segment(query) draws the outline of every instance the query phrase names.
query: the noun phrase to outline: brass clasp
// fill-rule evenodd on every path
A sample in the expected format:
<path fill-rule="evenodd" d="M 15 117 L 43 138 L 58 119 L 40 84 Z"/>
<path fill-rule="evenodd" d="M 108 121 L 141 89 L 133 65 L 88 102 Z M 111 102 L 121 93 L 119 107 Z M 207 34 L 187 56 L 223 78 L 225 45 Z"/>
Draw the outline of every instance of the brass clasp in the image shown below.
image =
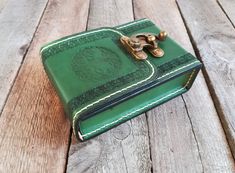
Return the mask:
<path fill-rule="evenodd" d="M 122 36 L 120 39 L 121 42 L 134 57 L 139 60 L 143 60 L 147 58 L 147 54 L 145 53 L 143 49 L 145 48 L 155 57 L 161 57 L 164 55 L 164 51 L 158 46 L 158 43 L 165 40 L 167 36 L 167 34 L 165 31 L 161 31 L 158 35 L 156 35 L 153 33 L 141 33 L 130 36 L 132 37 Z"/>

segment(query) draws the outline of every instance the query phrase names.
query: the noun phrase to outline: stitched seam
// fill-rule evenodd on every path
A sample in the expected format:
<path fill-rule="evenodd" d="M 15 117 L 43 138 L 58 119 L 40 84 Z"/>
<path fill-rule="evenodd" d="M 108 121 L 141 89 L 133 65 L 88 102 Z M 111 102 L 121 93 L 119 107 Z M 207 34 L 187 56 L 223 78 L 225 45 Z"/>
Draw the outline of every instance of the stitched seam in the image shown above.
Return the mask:
<path fill-rule="evenodd" d="M 152 72 L 150 76 L 146 78 L 145 79 L 133 84 L 122 89 L 117 91 L 102 98 L 84 107 L 77 112 L 75 114 L 73 120 L 73 125 L 74 133 L 76 133 L 75 130 L 75 123 L 79 116 L 78 117 L 79 113 L 80 113 L 90 107 L 94 105 L 95 104 L 99 103 L 99 102 L 104 100 L 116 94 L 121 93 L 121 92 L 133 87 L 142 83 L 148 80 L 154 75 L 155 71 L 155 70 L 152 64 L 147 60 L 146 61 L 150 66 L 152 68 Z"/>
<path fill-rule="evenodd" d="M 110 28 L 103 28 L 105 29 L 101 29 L 93 31 L 88 32 L 78 35 L 69 37 L 65 39 L 58 41 L 54 43 L 52 43 L 42 48 L 40 52 L 42 54 L 43 51 L 48 48 L 52 46 L 56 45 L 60 43 L 62 43 L 66 41 L 70 40 L 74 38 L 76 38 L 90 34 L 102 31 L 111 31 L 116 33 L 122 36 L 125 36 L 120 32 Z"/>
<path fill-rule="evenodd" d="M 194 64 L 195 63 L 199 62 L 198 61 L 194 61 L 191 63 L 176 69 L 170 72 L 166 73 L 166 74 L 159 77 L 156 79 L 160 79 L 165 77 L 180 70 L 185 68 L 186 67 L 187 67 Z"/>
<path fill-rule="evenodd" d="M 117 91 L 98 100 L 90 104 L 85 107 L 84 107 L 77 112 L 76 112 L 72 122 L 73 126 L 74 133 L 76 134 L 75 130 L 74 126 L 75 128 L 75 123 L 78 118 L 78 115 L 83 111 L 87 109 L 95 104 L 99 103 L 99 102 L 104 100 L 116 94 L 126 90 L 132 87 L 142 83 L 150 79 L 153 75 L 155 71 L 153 67 L 149 62 L 150 61 L 146 60 L 152 68 L 153 70 L 152 74 L 147 78 L 143 80 L 131 85 L 127 87 Z M 199 61 L 195 61 L 191 63 L 174 70 L 158 78 L 159 79 L 160 79 L 169 75 L 180 70 L 189 66 L 193 64 L 198 62 Z"/>
<path fill-rule="evenodd" d="M 121 92 L 126 90 L 130 88 L 140 84 L 148 80 L 153 76 L 155 71 L 153 67 L 149 61 L 147 60 L 145 61 L 151 66 L 152 70 L 153 70 L 151 75 L 145 79 L 129 86 L 120 90 L 117 91 L 98 100 L 84 107 L 77 112 L 75 114 L 73 118 L 73 122 L 72 123 L 74 134 L 76 134 L 75 127 L 76 124 L 75 123 L 79 117 L 79 114 L 82 112 L 95 104 L 99 103 L 99 102 L 104 100 L 116 94 L 121 93 Z M 191 63 L 187 65 L 174 70 L 158 78 L 159 79 L 160 79 L 167 76 L 188 66 L 194 63 L 196 62 L 194 62 L 192 63 Z M 117 29 L 123 28 L 128 26 L 133 25 L 137 23 L 138 23 L 148 20 L 146 19 L 136 22 L 130 23 L 129 25 L 125 25 L 120 27 L 117 27 Z M 114 30 L 115 31 L 118 33 L 118 31 Z"/>
<path fill-rule="evenodd" d="M 155 71 L 155 70 L 151 63 L 147 60 L 145 61 L 151 66 L 152 70 L 152 72 L 150 76 L 143 80 L 131 85 L 127 87 L 117 91 L 96 101 L 90 104 L 85 107 L 82 108 L 82 109 L 75 113 L 75 116 L 73 117 L 73 121 L 72 123 L 74 134 L 76 134 L 75 129 L 75 123 L 79 116 L 78 117 L 79 113 L 80 113 L 90 107 L 94 105 L 95 104 L 99 103 L 99 102 L 104 100 L 112 96 L 128 89 L 135 86 L 140 84 L 148 80 L 154 75 Z M 144 21 L 148 21 L 148 19 L 144 19 L 136 22 L 133 22 L 129 24 L 121 26 L 116 28 L 117 29 L 125 28 L 125 27 L 133 25 L 137 23 L 143 22 Z M 120 34 L 122 37 L 123 35 L 123 34 L 115 30 L 109 29 L 106 30 L 110 30 Z M 84 35 L 87 33 L 82 34 Z M 77 36 L 73 37 L 74 38 Z M 100 29 L 99 31 L 101 31 Z M 97 30 L 96 32 L 98 32 Z"/>
<path fill-rule="evenodd" d="M 116 28 L 118 29 L 125 28 L 125 27 L 133 25 L 137 23 L 139 23 L 145 21 L 150 21 L 147 19 L 143 19 L 141 20 L 127 24 Z"/>
<path fill-rule="evenodd" d="M 48 45 L 42 48 L 40 52 L 41 53 L 46 49 L 52 46 L 66 41 L 69 40 L 89 34 L 98 32 L 103 31 L 112 31 L 122 36 L 124 35 L 122 33 L 117 31 L 110 28 L 106 28 L 104 29 L 103 29 L 87 32 L 86 33 L 70 37 L 65 39 Z M 73 127 L 75 127 L 75 122 L 77 115 L 77 114 L 91 106 L 105 99 L 110 97 L 115 94 L 123 91 L 131 87 L 139 84 L 143 82 L 144 82 L 150 78 L 151 78 L 154 73 L 154 69 L 152 65 L 149 61 L 146 60 L 148 64 L 152 67 L 153 71 L 153 72 L 149 77 L 144 80 L 132 85 L 115 92 L 93 103 L 85 107 L 81 110 L 76 113 L 74 118 L 73 121 Z M 98 131 L 123 119 L 124 118 L 129 116 L 136 112 L 137 112 L 145 108 L 146 106 L 145 106 L 144 108 L 137 110 L 122 117 L 117 120 L 114 121 L 99 128 L 93 131 L 83 135 L 81 135 L 82 137 L 85 136 L 89 135 Z M 197 62 L 198 61 L 196 61 L 184 66 L 179 68 L 164 75 L 158 78 L 159 79 L 160 79 L 167 76 L 188 66 Z M 128 26 L 135 25 L 133 24 L 139 23 L 144 21 L 148 21 L 148 19 L 144 19 L 142 20 L 118 27 L 116 28 L 119 29 L 124 28 Z M 168 97 L 180 91 L 184 89 L 184 87 L 180 89 L 168 95 L 167 95 Z M 185 86 L 185 88 L 190 81 L 193 75 L 194 72 L 194 70 Z M 157 102 L 167 97 L 165 96 L 166 97 L 160 98 L 160 99 L 156 101 Z M 152 105 L 150 104 L 149 104 L 148 106 Z M 76 129 L 74 128 L 73 128 L 74 130 Z M 155 102 L 154 103 L 151 103 L 154 104 Z M 76 133 L 75 131 L 74 133 Z"/>
<path fill-rule="evenodd" d="M 81 137 L 84 137 L 90 135 L 99 131 L 107 127 L 116 123 L 117 123 L 123 119 L 128 117 L 133 114 L 151 106 L 158 102 L 175 94 L 186 88 L 191 81 L 193 76 L 195 72 L 195 71 L 194 69 L 190 76 L 186 84 L 181 88 L 171 93 L 170 93 L 167 95 L 158 99 L 153 102 L 148 104 L 148 105 L 145 106 L 135 110 L 135 111 L 128 113 L 125 115 L 116 120 L 111 122 L 111 123 L 106 124 L 103 126 L 97 129 L 83 135 L 80 134 Z"/>
<path fill-rule="evenodd" d="M 116 94 L 126 90 L 137 85 L 142 83 L 148 80 L 154 75 L 155 71 L 155 70 L 151 63 L 147 60 L 146 61 L 150 66 L 152 70 L 152 71 L 151 75 L 143 80 L 129 86 L 113 93 L 98 100 L 88 105 L 77 112 L 76 112 L 74 117 L 73 118 L 73 129 L 75 130 L 75 121 L 77 120 L 78 116 L 78 114 L 97 103 L 110 97 Z M 42 48 L 40 52 L 42 55 L 42 52 L 46 49 L 50 47 L 69 40 L 93 33 L 99 32 L 102 31 L 111 31 L 116 33 L 120 35 L 121 36 L 125 36 L 122 33 L 116 30 L 109 28 L 103 28 L 105 29 L 101 29 L 84 33 L 79 35 L 72 36 L 67 38 L 50 44 Z M 117 27 L 117 29 L 124 28 L 128 26 L 133 25 L 137 23 L 139 23 L 143 21 L 145 21 L 148 19 L 145 19 L 135 22 L 119 27 Z M 75 131 L 73 132 L 76 133 Z"/>
<path fill-rule="evenodd" d="M 103 31 L 112 31 L 122 36 L 124 35 L 120 32 L 110 28 L 106 28 L 97 30 L 91 31 L 89 31 L 85 33 L 69 37 L 64 39 L 50 44 L 44 47 L 40 50 L 41 55 L 43 51 L 48 48 L 52 46 L 56 45 L 60 43 L 62 43 L 66 41 L 70 40 L 74 38 L 76 38 L 87 35 L 89 34 L 98 32 Z M 119 27 L 117 27 L 117 29 L 124 28 L 128 26 L 130 26 L 143 21 L 147 21 L 147 19 L 143 19 L 143 20 L 131 23 L 130 24 Z"/>

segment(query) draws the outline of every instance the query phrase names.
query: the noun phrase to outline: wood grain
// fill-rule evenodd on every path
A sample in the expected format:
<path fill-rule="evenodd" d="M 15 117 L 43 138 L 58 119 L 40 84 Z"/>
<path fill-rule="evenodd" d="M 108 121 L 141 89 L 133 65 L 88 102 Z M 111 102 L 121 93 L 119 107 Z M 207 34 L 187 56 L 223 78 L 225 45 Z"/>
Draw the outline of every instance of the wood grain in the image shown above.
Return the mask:
<path fill-rule="evenodd" d="M 42 20 L 31 45 L 29 49 L 19 73 L 0 118 L 0 155 L 1 159 L 0 166 L 0 172 L 24 172 L 64 172 L 65 169 L 70 135 L 70 124 L 64 115 L 62 107 L 59 100 L 44 71 L 41 62 L 41 58 L 39 54 L 39 50 L 42 45 L 47 42 L 63 36 L 84 30 L 86 26 L 89 5 L 89 1 L 85 0 L 51 0 L 49 3 Z"/>
<path fill-rule="evenodd" d="M 234 91 L 235 63 L 233 56 L 235 51 L 235 36 L 234 29 L 227 17 L 233 22 L 233 2 L 228 0 L 218 0 L 226 15 L 215 0 L 202 1 L 202 0 L 195 1 L 177 0 L 198 55 L 202 58 L 205 65 L 204 74 L 210 89 L 209 93 L 202 73 L 200 73 L 192 88 L 188 93 L 154 109 L 147 112 L 147 117 L 143 114 L 97 137 L 83 143 L 78 142 L 75 137 L 70 135 L 70 124 L 64 115 L 62 106 L 42 67 L 39 54 L 40 47 L 45 43 L 63 36 L 89 29 L 106 26 L 113 26 L 131 21 L 135 18 L 149 18 L 166 31 L 184 47 L 193 53 L 191 44 L 176 4 L 174 0 L 151 0 L 147 1 L 133 0 L 134 8 L 131 0 L 92 0 L 90 4 L 89 17 L 88 16 L 89 0 L 50 0 L 32 43 L 31 40 L 46 4 L 46 0 L 30 1 L 0 0 L 0 55 L 0 113 L 3 106 L 23 60 L 23 64 L 16 79 L 0 118 L 0 172 L 83 172 L 171 172 L 235 172 L 234 161 L 223 130 L 225 129 L 231 148 L 235 154 L 235 120 L 234 113 L 235 103 L 233 99 L 235 95 Z M 72 142 L 69 149 L 70 137 Z M 220 120 L 224 123 L 222 128 Z M 70 154 L 67 159 L 68 149 Z"/>
<path fill-rule="evenodd" d="M 41 16 L 47 3 L 47 0 L 30 0 L 32 1 L 24 0 L 17 1 L 13 0 L 7 1 L 1 1 L 0 8 L 0 21 L 1 25 L 0 30 L 0 79 L 1 82 L 0 85 L 0 113 L 2 109 L 11 87 L 17 74 L 19 67 L 20 67 L 25 54 L 29 46 Z M 1 12 L 1 7 L 3 8 Z"/>
<path fill-rule="evenodd" d="M 225 15 L 216 2 L 212 0 L 204 1 L 203 0 L 193 1 L 178 0 L 178 4 L 185 20 L 186 24 L 189 29 L 196 48 L 204 64 L 204 73 L 214 101 L 217 111 L 218 112 L 229 142 L 231 148 L 233 152 L 233 156 L 235 156 L 235 116 L 234 112 L 235 104 L 234 100 L 235 96 L 235 61 L 234 57 L 235 53 L 235 33 L 233 27 Z"/>
<path fill-rule="evenodd" d="M 4 7 L 6 3 L 6 0 L 0 0 L 0 14 L 1 12 Z"/>
<path fill-rule="evenodd" d="M 151 166 L 147 121 L 144 114 L 115 128 L 89 141 L 82 143 L 77 143 L 73 135 L 72 140 L 72 144 L 70 148 L 67 170 L 68 173 L 80 171 L 78 172 L 116 172 L 118 173 L 133 172 L 137 173 L 150 172 Z M 106 26 L 113 26 L 133 20 L 132 0 L 121 0 L 117 1 L 113 0 L 93 0 L 90 4 L 90 11 L 88 23 L 88 29 Z"/>
<path fill-rule="evenodd" d="M 181 98 L 175 99 L 167 103 L 148 112 L 148 118 L 150 134 L 151 151 L 153 166 L 153 172 L 219 172 L 223 171 L 230 172 L 234 172 L 235 170 L 231 153 L 229 148 L 219 119 L 214 106 L 204 79 L 202 74 L 200 72 L 191 90 Z M 136 18 L 140 18 L 145 17 L 149 18 L 162 28 L 168 32 L 170 36 L 176 40 L 189 51 L 193 52 L 191 44 L 176 4 L 173 0 L 159 1 L 148 1 L 134 0 L 134 10 Z"/>
<path fill-rule="evenodd" d="M 147 122 L 144 114 L 115 128 L 97 137 L 82 143 L 77 141 L 73 135 L 72 138 L 72 143 L 70 148 L 67 168 L 67 172 L 70 173 L 82 172 L 86 173 L 93 172 L 113 172 L 118 173 L 135 172 L 137 173 L 150 172 L 151 165 L 150 156 L 149 146 L 148 131 Z"/>
<path fill-rule="evenodd" d="M 217 0 L 221 7 L 224 11 L 224 12 L 227 16 L 228 18 L 232 23 L 233 27 L 235 27 L 235 1 L 233 0 Z"/>

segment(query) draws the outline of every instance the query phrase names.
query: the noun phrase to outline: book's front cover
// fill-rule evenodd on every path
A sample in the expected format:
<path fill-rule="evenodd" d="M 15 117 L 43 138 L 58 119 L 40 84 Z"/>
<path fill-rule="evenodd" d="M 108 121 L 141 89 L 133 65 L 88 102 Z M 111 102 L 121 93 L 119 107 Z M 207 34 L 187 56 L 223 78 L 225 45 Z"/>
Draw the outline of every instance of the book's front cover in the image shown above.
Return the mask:
<path fill-rule="evenodd" d="M 70 119 L 73 123 L 74 129 L 78 129 L 79 118 L 89 117 L 92 113 L 105 108 L 109 108 L 121 101 L 128 101 L 130 97 L 145 91 L 145 89 L 161 84 L 174 77 L 189 70 L 200 66 L 200 62 L 193 56 L 182 48 L 176 43 L 172 39 L 168 38 L 163 42 L 158 45 L 166 52 L 162 58 L 156 58 L 148 53 L 148 59 L 143 61 L 136 60 L 123 46 L 120 41 L 120 37 L 124 35 L 129 36 L 133 34 L 142 32 L 159 33 L 160 30 L 150 21 L 146 19 L 137 21 L 133 22 L 113 28 L 107 27 L 89 31 L 66 37 L 48 44 L 43 47 L 41 51 L 44 66 L 48 75 L 55 87 L 64 105 L 66 111 Z"/>

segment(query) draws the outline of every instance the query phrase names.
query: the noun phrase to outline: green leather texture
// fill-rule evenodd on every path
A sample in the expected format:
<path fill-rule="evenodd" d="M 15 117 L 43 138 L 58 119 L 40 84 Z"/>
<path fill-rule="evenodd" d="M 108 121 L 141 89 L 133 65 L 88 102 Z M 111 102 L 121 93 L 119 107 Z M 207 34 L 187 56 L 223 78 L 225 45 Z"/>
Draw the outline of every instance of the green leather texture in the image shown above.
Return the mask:
<path fill-rule="evenodd" d="M 105 27 L 76 34 L 54 41 L 46 45 L 41 48 L 42 61 L 46 72 L 60 97 L 66 112 L 72 124 L 74 133 L 80 140 L 85 140 L 104 132 L 115 126 L 128 120 L 187 91 L 191 86 L 197 74 L 201 67 L 201 63 L 192 55 L 170 38 L 168 38 L 163 42 L 158 45 L 166 52 L 162 58 L 156 58 L 149 54 L 147 60 L 141 61 L 134 59 L 126 50 L 120 42 L 120 37 L 124 35 L 129 36 L 133 34 L 144 32 L 149 32 L 158 34 L 160 30 L 149 19 L 142 19 L 115 27 Z"/>

